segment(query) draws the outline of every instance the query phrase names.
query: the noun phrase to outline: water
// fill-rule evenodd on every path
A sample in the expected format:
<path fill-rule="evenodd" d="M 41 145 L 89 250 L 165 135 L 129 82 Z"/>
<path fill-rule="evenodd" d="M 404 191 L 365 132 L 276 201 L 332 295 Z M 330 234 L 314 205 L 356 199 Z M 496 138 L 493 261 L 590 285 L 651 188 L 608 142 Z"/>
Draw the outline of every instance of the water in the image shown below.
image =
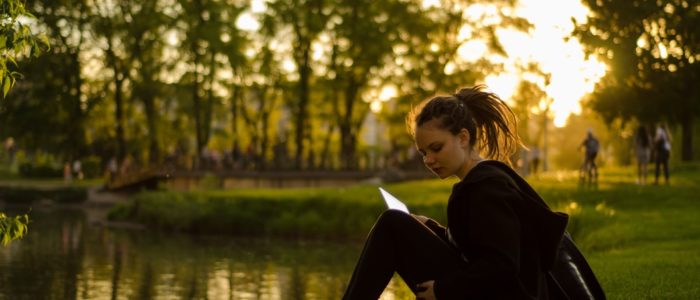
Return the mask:
<path fill-rule="evenodd" d="M 356 243 L 309 241 L 294 241 L 266 238 L 239 238 L 220 236 L 200 237 L 182 234 L 161 234 L 153 232 L 107 228 L 94 221 L 103 218 L 105 211 L 89 209 L 34 208 L 30 214 L 30 230 L 28 235 L 6 247 L 0 246 L 0 299 L 248 299 L 340 299 L 362 246 Z M 404 285 L 394 278 L 381 299 L 411 299 Z M 2 209 L 10 215 L 26 211 Z"/>

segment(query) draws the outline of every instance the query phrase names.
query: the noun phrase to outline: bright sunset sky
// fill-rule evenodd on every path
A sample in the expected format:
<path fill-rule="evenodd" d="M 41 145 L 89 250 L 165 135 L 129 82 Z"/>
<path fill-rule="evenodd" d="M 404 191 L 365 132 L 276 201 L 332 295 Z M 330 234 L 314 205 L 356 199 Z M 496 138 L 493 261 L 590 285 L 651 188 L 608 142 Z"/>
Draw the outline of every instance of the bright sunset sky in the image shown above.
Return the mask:
<path fill-rule="evenodd" d="M 579 22 L 584 22 L 588 10 L 578 0 L 560 0 L 556 1 L 540 0 L 520 0 L 521 6 L 516 10 L 517 14 L 527 19 L 534 25 L 534 29 L 528 34 L 511 30 L 505 30 L 498 33 L 509 56 L 508 62 L 512 63 L 518 60 L 538 62 L 543 72 L 552 74 L 550 85 L 544 88 L 553 101 L 550 109 L 554 112 L 554 125 L 559 126 L 564 126 L 569 113 L 580 113 L 580 107 L 579 102 L 584 95 L 592 91 L 596 82 L 605 74 L 606 65 L 592 57 L 586 59 L 579 41 L 575 39 L 564 40 L 573 29 L 572 16 Z M 507 98 L 513 93 L 520 75 L 512 68 L 509 73 L 488 77 L 486 82 L 496 92 Z M 543 79 L 536 80 L 529 79 L 544 87 Z"/>

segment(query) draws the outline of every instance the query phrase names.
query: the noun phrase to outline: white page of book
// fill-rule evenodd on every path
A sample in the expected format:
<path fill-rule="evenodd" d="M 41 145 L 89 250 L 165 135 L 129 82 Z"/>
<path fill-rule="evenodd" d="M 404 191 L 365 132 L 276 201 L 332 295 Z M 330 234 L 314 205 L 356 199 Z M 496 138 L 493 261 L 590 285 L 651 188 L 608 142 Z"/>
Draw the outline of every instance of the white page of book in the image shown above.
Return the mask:
<path fill-rule="evenodd" d="M 394 196 L 389 193 L 385 190 L 383 188 L 379 187 L 381 194 L 387 205 L 389 209 L 393 209 L 402 211 L 406 213 L 410 213 L 406 205 Z"/>

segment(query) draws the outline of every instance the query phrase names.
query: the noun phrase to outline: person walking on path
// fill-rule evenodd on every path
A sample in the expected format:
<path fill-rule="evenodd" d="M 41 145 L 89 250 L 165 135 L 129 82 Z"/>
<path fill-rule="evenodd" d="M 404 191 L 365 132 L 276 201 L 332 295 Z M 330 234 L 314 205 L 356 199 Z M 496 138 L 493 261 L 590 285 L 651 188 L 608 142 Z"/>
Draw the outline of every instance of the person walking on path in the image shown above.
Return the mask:
<path fill-rule="evenodd" d="M 637 160 L 637 184 L 645 185 L 648 171 L 648 165 L 650 161 L 651 153 L 651 138 L 648 130 L 644 125 L 640 125 L 636 131 L 634 138 L 634 142 L 635 152 Z"/>
<path fill-rule="evenodd" d="M 521 145 L 517 130 L 515 117 L 508 105 L 495 94 L 485 91 L 483 85 L 470 88 L 463 88 L 453 95 L 434 97 L 410 114 L 407 122 L 425 166 L 441 179 L 456 176 L 461 180 L 454 185 L 447 203 L 447 226 L 443 227 L 433 219 L 396 210 L 386 210 L 378 219 L 370 232 L 343 299 L 377 299 L 396 271 L 419 299 L 547 299 L 556 297 L 547 295 L 554 284 L 548 281 L 547 272 L 551 268 L 569 216 L 553 212 L 528 184 L 508 164 L 508 157 Z"/>
<path fill-rule="evenodd" d="M 671 138 L 667 126 L 663 125 L 659 125 L 656 129 L 654 140 L 655 160 L 655 185 L 658 185 L 660 169 L 662 166 L 664 173 L 665 183 L 669 185 L 669 173 L 668 164 L 670 156 L 671 144 Z"/>
<path fill-rule="evenodd" d="M 82 164 L 80 160 L 78 159 L 77 159 L 73 162 L 72 169 L 72 170 L 74 174 L 74 178 L 75 178 L 78 180 L 82 180 L 84 176 L 82 169 Z"/>

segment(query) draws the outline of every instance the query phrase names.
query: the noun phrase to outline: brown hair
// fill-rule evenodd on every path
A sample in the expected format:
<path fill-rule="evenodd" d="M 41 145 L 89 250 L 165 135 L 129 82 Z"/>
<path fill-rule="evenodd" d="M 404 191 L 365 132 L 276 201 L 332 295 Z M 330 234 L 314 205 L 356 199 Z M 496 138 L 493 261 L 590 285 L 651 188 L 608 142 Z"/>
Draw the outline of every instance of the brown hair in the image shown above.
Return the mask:
<path fill-rule="evenodd" d="M 424 102 L 409 113 L 406 122 L 410 134 L 415 137 L 415 129 L 433 119 L 441 119 L 440 127 L 448 130 L 453 134 L 457 134 L 464 128 L 469 132 L 470 136 L 469 144 L 473 147 L 477 145 L 479 150 L 487 157 L 510 163 L 509 156 L 516 151 L 518 146 L 522 145 L 517 130 L 517 121 L 515 115 L 508 105 L 494 93 L 485 91 L 486 87 L 482 84 L 469 88 L 462 88 L 452 95 L 448 96 L 436 96 Z"/>

